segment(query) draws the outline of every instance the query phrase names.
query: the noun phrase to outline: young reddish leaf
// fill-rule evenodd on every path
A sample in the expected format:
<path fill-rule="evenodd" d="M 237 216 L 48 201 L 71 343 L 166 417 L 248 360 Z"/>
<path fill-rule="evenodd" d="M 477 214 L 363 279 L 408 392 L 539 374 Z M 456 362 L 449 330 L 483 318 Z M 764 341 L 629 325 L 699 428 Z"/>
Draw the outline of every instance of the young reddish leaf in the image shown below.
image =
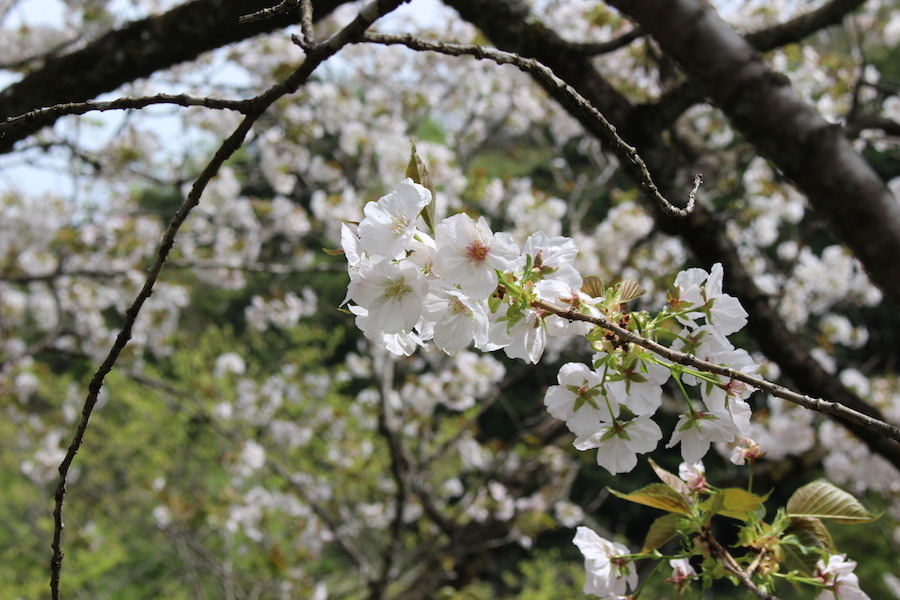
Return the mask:
<path fill-rule="evenodd" d="M 661 481 L 681 494 L 688 497 L 690 494 L 690 489 L 685 482 L 676 475 L 662 468 L 652 459 L 647 460 Z"/>
<path fill-rule="evenodd" d="M 825 480 L 818 480 L 803 486 L 795 491 L 788 501 L 786 508 L 788 516 L 793 518 L 797 517 L 829 519 L 842 523 L 854 524 L 874 521 L 878 516 L 866 510 L 863 506 L 854 496 Z"/>
<path fill-rule="evenodd" d="M 687 499 L 681 494 L 667 485 L 661 484 L 651 484 L 630 494 L 626 494 L 609 488 L 610 492 L 617 497 L 637 503 L 667 511 L 681 514 L 688 515 L 690 511 L 690 505 Z"/>

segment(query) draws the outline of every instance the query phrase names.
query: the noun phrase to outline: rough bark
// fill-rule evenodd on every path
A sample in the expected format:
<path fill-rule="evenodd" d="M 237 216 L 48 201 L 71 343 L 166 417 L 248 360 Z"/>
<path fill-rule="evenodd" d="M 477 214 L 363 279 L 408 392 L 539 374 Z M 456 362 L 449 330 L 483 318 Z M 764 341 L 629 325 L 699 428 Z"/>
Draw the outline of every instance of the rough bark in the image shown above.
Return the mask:
<path fill-rule="evenodd" d="M 299 15 L 281 15 L 268 19 L 241 24 L 239 18 L 278 3 L 273 0 L 195 0 L 173 8 L 167 12 L 129 23 L 98 38 L 82 48 L 50 60 L 42 67 L 0 92 L 0 121 L 39 108 L 63 103 L 84 101 L 180 63 L 192 60 L 205 52 L 299 22 Z M 0 153 L 11 151 L 15 143 L 38 130 L 39 126 L 17 130 L 15 136 L 0 137 Z M 345 0 L 315 0 L 313 18 L 318 19 L 330 13 Z"/>
<path fill-rule="evenodd" d="M 872 280 L 895 306 L 900 307 L 900 279 L 896 275 L 895 257 L 900 255 L 900 204 L 870 164 L 855 151 L 839 126 L 826 121 L 794 91 L 786 77 L 770 69 L 751 44 L 720 19 L 713 9 L 703 0 L 675 0 L 661 3 L 654 0 L 611 0 L 611 4 L 632 18 L 657 41 L 666 53 L 680 63 L 690 78 L 730 120 L 735 128 L 804 192 L 812 206 L 827 219 L 835 236 L 845 244 L 861 262 Z"/>

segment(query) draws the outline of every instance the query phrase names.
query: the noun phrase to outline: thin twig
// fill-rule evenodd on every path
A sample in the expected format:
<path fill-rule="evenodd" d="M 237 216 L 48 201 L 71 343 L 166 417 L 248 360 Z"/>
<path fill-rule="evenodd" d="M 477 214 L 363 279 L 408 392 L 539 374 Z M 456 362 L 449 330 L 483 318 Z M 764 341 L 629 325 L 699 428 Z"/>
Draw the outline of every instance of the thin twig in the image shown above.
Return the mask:
<path fill-rule="evenodd" d="M 871 430 L 893 440 L 900 442 L 900 428 L 852 409 L 842 404 L 804 395 L 779 385 L 734 369 L 700 359 L 693 355 L 671 349 L 656 342 L 643 337 L 605 319 L 594 317 L 557 307 L 541 301 L 534 301 L 534 306 L 548 311 L 568 320 L 588 322 L 612 332 L 622 340 L 636 344 L 678 364 L 691 366 L 702 371 L 724 376 L 747 384 L 775 396 L 815 411 L 833 415 Z"/>
<path fill-rule="evenodd" d="M 383 557 L 381 571 L 378 577 L 371 580 L 369 587 L 369 600 L 380 600 L 384 597 L 396 556 L 399 551 L 403 524 L 403 515 L 406 506 L 411 462 L 398 435 L 394 416 L 390 403 L 390 397 L 393 390 L 394 369 L 395 363 L 393 356 L 383 352 L 382 357 L 384 363 L 379 370 L 382 378 L 379 390 L 381 405 L 378 421 L 378 432 L 387 442 L 390 459 L 390 468 L 395 487 L 394 502 L 394 513 L 390 528 L 390 538 Z"/>
<path fill-rule="evenodd" d="M 778 600 L 777 597 L 759 588 L 745 572 L 740 567 L 740 566 L 727 550 L 719 543 L 707 527 L 703 533 L 703 540 L 709 547 L 715 557 L 718 558 L 725 569 L 737 577 L 741 584 L 749 590 L 758 598 L 762 600 Z"/>
<path fill-rule="evenodd" d="M 571 48 L 588 56 L 595 56 L 612 52 L 619 49 L 627 46 L 632 42 L 645 35 L 641 28 L 635 27 L 630 30 L 613 39 L 603 42 L 573 42 L 569 44 Z"/>
<path fill-rule="evenodd" d="M 300 6 L 301 16 L 301 30 L 304 42 L 304 49 L 309 49 L 314 47 L 315 43 L 313 28 L 313 12 L 311 0 L 301 0 Z"/>
<path fill-rule="evenodd" d="M 149 269 L 144 284 L 125 314 L 125 320 L 108 354 L 94 375 L 89 385 L 80 420 L 66 454 L 59 467 L 59 478 L 55 493 L 54 520 L 50 582 L 52 600 L 60 600 L 59 588 L 62 562 L 64 557 L 62 550 L 63 510 L 68 474 L 75 457 L 83 442 L 86 429 L 104 382 L 130 338 L 134 324 L 143 305 L 149 297 L 172 248 L 177 234 L 190 213 L 199 203 L 202 193 L 225 161 L 240 148 L 255 121 L 278 99 L 294 92 L 307 81 L 316 68 L 346 45 L 358 39 L 372 23 L 407 0 L 373 0 L 360 11 L 353 21 L 308 54 L 301 66 L 285 79 L 250 101 L 246 116 L 231 135 L 224 141 L 194 183 L 187 197 L 172 219 L 161 240 L 156 259 Z"/>
<path fill-rule="evenodd" d="M 597 125 L 611 144 L 616 155 L 629 167 L 639 180 L 643 188 L 661 207 L 667 215 L 685 217 L 693 211 L 696 192 L 699 185 L 697 177 L 687 204 L 684 208 L 679 208 L 670 203 L 660 192 L 653 180 L 645 163 L 635 148 L 623 140 L 618 134 L 615 127 L 587 100 L 565 81 L 556 76 L 550 68 L 535 59 L 523 57 L 513 53 L 476 45 L 460 44 L 427 41 L 408 34 L 399 35 L 376 33 L 366 33 L 358 43 L 372 43 L 386 45 L 402 45 L 417 51 L 426 51 L 455 56 L 469 55 L 479 60 L 489 60 L 499 64 L 510 64 L 535 77 L 547 85 L 560 91 L 575 110 L 584 118 Z"/>
<path fill-rule="evenodd" d="M 283 13 L 287 13 L 292 10 L 296 9 L 299 0 L 283 0 L 279 4 L 263 9 L 251 14 L 245 15 L 239 18 L 239 22 L 244 24 L 268 19 Z"/>
<path fill-rule="evenodd" d="M 0 138 L 24 128 L 31 128 L 51 123 L 63 116 L 72 115 L 80 115 L 90 112 L 102 112 L 114 110 L 139 109 L 152 105 L 166 104 L 187 107 L 198 106 L 213 109 L 233 110 L 247 115 L 252 106 L 251 100 L 234 100 L 192 96 L 184 94 L 172 95 L 166 93 L 152 96 L 142 97 L 127 97 L 105 102 L 92 101 L 65 103 L 37 109 L 12 117 L 0 122 Z"/>

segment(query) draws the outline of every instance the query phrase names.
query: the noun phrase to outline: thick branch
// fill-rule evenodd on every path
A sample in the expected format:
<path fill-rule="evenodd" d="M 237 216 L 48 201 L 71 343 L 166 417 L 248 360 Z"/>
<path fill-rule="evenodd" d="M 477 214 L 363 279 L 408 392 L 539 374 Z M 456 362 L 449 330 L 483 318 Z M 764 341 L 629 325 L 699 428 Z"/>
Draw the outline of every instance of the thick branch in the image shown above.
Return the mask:
<path fill-rule="evenodd" d="M 816 9 L 780 24 L 757 31 L 746 34 L 744 38 L 758 50 L 762 51 L 769 50 L 800 41 L 810 35 L 828 27 L 842 22 L 847 15 L 864 4 L 867 0 L 833 0 Z"/>
<path fill-rule="evenodd" d="M 100 37 L 77 51 L 51 59 L 42 68 L 0 92 L 0 121 L 43 107 L 88 100 L 126 84 L 182 62 L 193 60 L 202 53 L 270 31 L 276 30 L 296 22 L 296 16 L 279 14 L 267 19 L 241 24 L 240 17 L 268 8 L 272 0 L 192 0 L 165 13 L 129 23 Z M 42 122 L 0 136 L 0 153 L 9 152 L 15 143 L 49 123 Z M 345 0 L 315 0 L 315 16 L 322 19 Z"/>
<path fill-rule="evenodd" d="M 791 179 L 807 196 L 812 206 L 828 220 L 835 236 L 848 246 L 863 264 L 872 280 L 896 306 L 900 306 L 900 278 L 896 277 L 895 257 L 900 255 L 900 204 L 874 170 L 852 147 L 839 126 L 827 122 L 793 90 L 787 78 L 771 70 L 748 42 L 718 17 L 713 9 L 703 0 L 678 0 L 662 3 L 651 0 L 611 0 L 612 4 L 634 19 L 655 38 L 662 48 L 682 65 L 690 77 L 729 118 L 734 127 Z"/>

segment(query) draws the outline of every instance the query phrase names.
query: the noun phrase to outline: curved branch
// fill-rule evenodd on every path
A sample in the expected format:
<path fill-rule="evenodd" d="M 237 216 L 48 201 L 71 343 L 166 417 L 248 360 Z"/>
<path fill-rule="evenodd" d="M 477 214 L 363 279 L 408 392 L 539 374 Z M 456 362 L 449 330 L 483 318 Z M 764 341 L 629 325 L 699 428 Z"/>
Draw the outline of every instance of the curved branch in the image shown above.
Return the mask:
<path fill-rule="evenodd" d="M 608 83 L 584 57 L 571 52 L 565 41 L 531 17 L 525 4 L 519 0 L 495 0 L 487 5 L 491 10 L 482 10 L 484 4 L 478 0 L 445 0 L 465 18 L 481 29 L 495 44 L 523 55 L 538 57 L 605 114 L 616 127 L 632 139 L 660 185 L 667 191 L 674 189 L 683 167 L 677 155 L 664 141 L 664 131 L 671 123 L 671 114 L 661 113 L 652 105 L 634 106 Z M 789 330 L 766 294 L 761 291 L 743 264 L 736 247 L 726 234 L 724 224 L 700 205 L 686 218 L 671 218 L 659 211 L 654 212 L 658 227 L 666 233 L 679 236 L 702 264 L 722 263 L 729 275 L 727 288 L 730 293 L 740 298 L 749 314 L 748 331 L 765 355 L 780 366 L 785 377 L 812 395 L 830 397 L 844 405 L 880 420 L 885 420 L 879 411 L 865 402 L 833 375 L 829 373 L 811 356 L 807 347 Z M 841 424 L 871 449 L 900 469 L 900 445 L 864 427 L 838 420 Z M 598 137 L 602 134 L 592 124 L 570 110 L 570 114 L 581 122 L 588 132 Z M 568 109 L 553 89 L 548 89 L 550 95 Z M 697 90 L 697 86 L 684 86 L 689 90 Z"/>
<path fill-rule="evenodd" d="M 759 51 L 766 51 L 800 41 L 806 37 L 832 25 L 840 24 L 847 15 L 864 4 L 867 0 L 833 0 L 816 9 L 783 23 L 745 34 L 744 38 Z"/>
<path fill-rule="evenodd" d="M 684 217 L 693 212 L 697 191 L 702 181 L 699 175 L 695 176 L 693 186 L 688 196 L 688 202 L 684 208 L 675 207 L 661 194 L 644 161 L 634 147 L 625 142 L 605 116 L 571 86 L 555 74 L 552 69 L 533 58 L 524 58 L 514 53 L 476 45 L 460 44 L 426 41 L 408 34 L 398 35 L 369 33 L 359 41 L 388 45 L 402 45 L 417 51 L 429 51 L 452 56 L 471 56 L 479 60 L 490 60 L 498 64 L 510 64 L 531 75 L 547 87 L 556 91 L 558 96 L 565 99 L 565 105 L 578 114 L 582 121 L 589 121 L 612 146 L 614 153 L 632 172 L 648 195 L 670 216 Z"/>
<path fill-rule="evenodd" d="M 59 600 L 59 586 L 62 561 L 64 556 L 62 551 L 63 511 L 68 473 L 76 455 L 83 442 L 85 433 L 105 379 L 112 369 L 129 340 L 136 320 L 144 303 L 150 296 L 174 244 L 177 233 L 191 212 L 199 203 L 202 193 L 227 159 L 241 147 L 253 124 L 277 99 L 295 92 L 307 81 L 316 68 L 346 45 L 359 38 L 375 20 L 408 0 L 373 0 L 361 10 L 354 20 L 325 42 L 308 51 L 306 61 L 283 81 L 252 100 L 247 114 L 235 130 L 221 145 L 194 183 L 184 202 L 173 217 L 161 240 L 156 259 L 149 269 L 144 284 L 125 314 L 125 320 L 108 354 L 92 378 L 75 433 L 64 458 L 59 467 L 59 478 L 55 493 L 53 549 L 50 584 L 52 600 Z"/>

